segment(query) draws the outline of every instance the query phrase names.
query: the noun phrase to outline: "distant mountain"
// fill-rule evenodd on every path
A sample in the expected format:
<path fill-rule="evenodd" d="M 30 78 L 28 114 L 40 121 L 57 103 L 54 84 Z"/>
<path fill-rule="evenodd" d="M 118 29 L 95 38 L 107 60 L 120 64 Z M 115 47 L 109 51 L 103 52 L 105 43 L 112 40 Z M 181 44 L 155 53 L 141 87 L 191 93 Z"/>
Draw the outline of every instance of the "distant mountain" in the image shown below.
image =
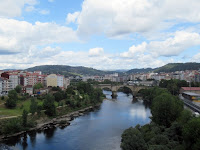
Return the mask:
<path fill-rule="evenodd" d="M 170 63 L 161 67 L 155 68 L 154 69 L 150 68 L 134 69 L 132 69 L 126 72 L 126 73 L 130 74 L 135 73 L 143 73 L 154 72 L 158 73 L 163 72 L 173 72 L 178 71 L 193 70 L 199 70 L 200 68 L 200 63 L 190 62 L 186 63 Z"/>
<path fill-rule="evenodd" d="M 44 65 L 42 66 L 36 66 L 31 68 L 25 69 L 28 71 L 32 71 L 30 72 L 37 71 L 42 71 L 42 73 L 47 74 L 53 74 L 51 73 L 65 75 L 66 77 L 70 76 L 74 76 L 91 75 L 89 76 L 96 75 L 102 75 L 114 73 L 111 71 L 103 71 L 91 68 L 79 66 L 78 67 L 74 67 L 65 65 Z"/>
<path fill-rule="evenodd" d="M 173 72 L 178 71 L 193 70 L 199 70 L 200 68 L 200 63 L 196 63 L 191 62 L 187 63 L 170 63 L 161 67 L 158 68 L 153 71 L 158 73 L 161 72 Z"/>
<path fill-rule="evenodd" d="M 150 68 L 144 68 L 140 69 L 132 69 L 126 72 L 126 73 L 130 74 L 135 73 L 146 73 L 154 71 L 154 69 Z"/>

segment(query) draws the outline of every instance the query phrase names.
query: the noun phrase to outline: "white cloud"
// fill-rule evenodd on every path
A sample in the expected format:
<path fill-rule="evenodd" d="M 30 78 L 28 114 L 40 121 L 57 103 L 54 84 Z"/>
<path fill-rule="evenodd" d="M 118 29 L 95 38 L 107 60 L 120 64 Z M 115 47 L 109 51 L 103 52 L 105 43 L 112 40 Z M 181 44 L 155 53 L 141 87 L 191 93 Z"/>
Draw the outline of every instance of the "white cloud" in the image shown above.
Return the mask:
<path fill-rule="evenodd" d="M 199 9 L 200 5 L 200 0 L 190 0 L 188 3 L 188 0 L 161 0 L 163 1 L 157 0 L 111 0 L 107 1 L 97 0 L 85 0 L 82 5 L 82 10 L 79 15 L 75 15 L 76 12 L 72 14 L 68 14 L 68 16 L 72 16 L 73 19 L 69 19 L 72 23 L 77 19 L 76 23 L 78 24 L 78 31 L 80 35 L 90 36 L 94 34 L 105 33 L 108 37 L 113 37 L 121 35 L 124 35 L 136 32 L 141 33 L 151 32 L 153 30 L 160 30 L 165 29 L 177 23 L 184 22 L 200 22 L 200 13 Z"/>
<path fill-rule="evenodd" d="M 177 56 L 184 51 L 191 47 L 195 46 L 200 45 L 200 35 L 199 33 L 183 31 L 178 31 L 173 34 L 173 37 L 168 38 L 162 41 L 152 41 L 147 44 L 148 43 L 144 42 L 141 44 L 136 46 L 134 45 L 131 47 L 130 47 L 128 51 L 120 54 L 120 56 L 125 58 L 140 57 L 141 54 L 147 53 L 151 55 L 153 57 L 157 58 L 161 56 L 169 57 L 170 56 Z"/>
<path fill-rule="evenodd" d="M 81 12 L 74 12 L 72 15 L 70 12 L 67 16 L 66 20 L 67 24 L 71 23 L 75 23 L 80 13 Z"/>
<path fill-rule="evenodd" d="M 58 25 L 54 23 L 45 23 L 37 22 L 34 24 L 29 23 L 25 21 L 19 21 L 12 19 L 6 19 L 0 18 L 0 54 L 6 53 L 4 52 L 10 53 L 20 53 L 25 52 L 29 50 L 31 46 L 35 45 L 36 46 L 40 46 L 48 44 L 64 43 L 78 41 L 78 38 L 75 31 L 74 31 L 70 28 L 63 26 Z"/>
<path fill-rule="evenodd" d="M 178 31 L 176 33 L 175 31 L 174 37 L 166 39 L 165 41 L 153 41 L 149 43 L 148 48 L 153 54 L 153 55 L 158 56 L 176 56 L 180 54 L 180 53 L 193 46 L 200 45 L 200 34 L 194 32 Z"/>
<path fill-rule="evenodd" d="M 25 5 L 29 5 L 27 7 L 36 5 L 37 3 L 38 5 L 38 1 L 36 0 L 1 0 L 0 9 L 0 17 L 15 17 L 20 16 Z M 27 10 L 30 10 L 30 8 L 27 8 Z"/>
<path fill-rule="evenodd" d="M 192 57 L 191 62 L 195 62 L 193 61 L 197 62 L 200 62 L 200 53 L 198 53 Z"/>
<path fill-rule="evenodd" d="M 134 46 L 130 47 L 128 52 L 125 52 L 121 54 L 120 53 L 121 57 L 133 57 L 137 54 L 139 53 L 140 54 L 145 52 L 146 50 L 147 43 L 145 42 L 143 42 L 143 43 L 137 46 L 133 45 Z"/>
<path fill-rule="evenodd" d="M 102 48 L 93 48 L 89 50 L 89 56 L 94 57 L 100 56 L 103 55 L 104 51 L 104 49 Z"/>

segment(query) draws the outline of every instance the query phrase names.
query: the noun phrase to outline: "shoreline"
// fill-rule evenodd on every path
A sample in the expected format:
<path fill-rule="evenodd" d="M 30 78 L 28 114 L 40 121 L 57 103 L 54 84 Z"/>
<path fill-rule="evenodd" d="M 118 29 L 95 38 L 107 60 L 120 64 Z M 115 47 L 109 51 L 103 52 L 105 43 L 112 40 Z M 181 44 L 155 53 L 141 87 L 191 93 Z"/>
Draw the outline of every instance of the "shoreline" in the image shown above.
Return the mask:
<path fill-rule="evenodd" d="M 11 138 L 21 136 L 24 134 L 26 134 L 32 132 L 40 132 L 45 130 L 59 127 L 63 128 L 68 126 L 70 125 L 70 121 L 74 120 L 74 118 L 76 118 L 80 116 L 82 116 L 88 112 L 91 112 L 98 108 L 101 104 L 100 102 L 99 104 L 92 106 L 87 107 L 70 113 L 61 116 L 55 117 L 57 118 L 52 118 L 51 120 L 44 123 L 37 124 L 37 126 L 28 130 L 19 132 L 11 135 L 4 135 L 0 136 L 0 142 L 8 141 Z"/>

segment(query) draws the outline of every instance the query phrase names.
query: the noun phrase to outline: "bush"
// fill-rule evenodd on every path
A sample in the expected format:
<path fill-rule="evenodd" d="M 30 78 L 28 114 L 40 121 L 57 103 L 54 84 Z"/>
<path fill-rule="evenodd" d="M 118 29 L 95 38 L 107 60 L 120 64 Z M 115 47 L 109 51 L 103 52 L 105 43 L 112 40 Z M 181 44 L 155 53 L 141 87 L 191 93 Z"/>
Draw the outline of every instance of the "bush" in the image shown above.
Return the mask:
<path fill-rule="evenodd" d="M 23 129 L 21 123 L 21 119 L 17 118 L 12 118 L 14 119 L 10 119 L 4 122 L 3 128 L 2 131 L 3 134 L 13 134 L 19 132 Z"/>

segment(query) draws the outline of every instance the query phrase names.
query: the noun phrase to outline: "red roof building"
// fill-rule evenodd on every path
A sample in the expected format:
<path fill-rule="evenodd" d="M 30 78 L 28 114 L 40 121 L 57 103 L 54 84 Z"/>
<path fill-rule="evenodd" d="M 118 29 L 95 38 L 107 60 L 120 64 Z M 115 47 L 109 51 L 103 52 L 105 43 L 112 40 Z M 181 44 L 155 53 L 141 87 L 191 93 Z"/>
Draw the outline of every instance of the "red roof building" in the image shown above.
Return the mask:
<path fill-rule="evenodd" d="M 200 87 L 181 87 L 180 92 L 181 93 L 187 92 L 191 92 L 195 93 L 200 94 Z"/>

